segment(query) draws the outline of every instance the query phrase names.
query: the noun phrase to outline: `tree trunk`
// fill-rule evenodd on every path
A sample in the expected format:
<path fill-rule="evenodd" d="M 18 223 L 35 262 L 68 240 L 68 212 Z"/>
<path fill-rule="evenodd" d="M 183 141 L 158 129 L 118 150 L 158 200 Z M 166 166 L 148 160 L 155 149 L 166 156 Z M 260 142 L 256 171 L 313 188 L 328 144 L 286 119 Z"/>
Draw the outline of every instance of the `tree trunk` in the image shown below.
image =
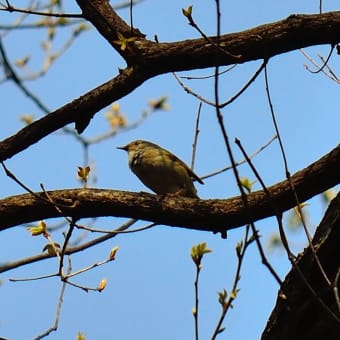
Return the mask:
<path fill-rule="evenodd" d="M 339 299 L 336 295 L 334 287 L 339 289 L 340 259 L 340 192 L 331 203 L 325 215 L 316 232 L 312 242 L 318 259 L 330 283 L 327 283 L 321 271 L 310 245 L 298 257 L 295 264 L 287 276 L 278 294 L 276 305 L 269 319 L 261 339 L 266 340 L 292 340 L 315 339 L 340 340 L 340 310 Z"/>

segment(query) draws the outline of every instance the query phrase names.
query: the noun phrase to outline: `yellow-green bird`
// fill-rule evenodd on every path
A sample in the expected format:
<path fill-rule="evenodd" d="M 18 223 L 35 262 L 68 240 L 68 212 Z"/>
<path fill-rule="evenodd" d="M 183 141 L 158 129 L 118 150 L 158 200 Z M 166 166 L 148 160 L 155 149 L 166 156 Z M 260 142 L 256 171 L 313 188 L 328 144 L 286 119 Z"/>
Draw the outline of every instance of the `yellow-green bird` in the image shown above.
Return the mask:
<path fill-rule="evenodd" d="M 135 140 L 124 146 L 116 148 L 128 151 L 128 160 L 129 166 L 133 173 L 149 188 L 157 194 L 175 194 L 186 197 L 199 198 L 193 183 L 194 179 L 203 185 L 203 182 L 185 163 L 176 156 L 167 150 L 151 142 L 142 140 Z"/>

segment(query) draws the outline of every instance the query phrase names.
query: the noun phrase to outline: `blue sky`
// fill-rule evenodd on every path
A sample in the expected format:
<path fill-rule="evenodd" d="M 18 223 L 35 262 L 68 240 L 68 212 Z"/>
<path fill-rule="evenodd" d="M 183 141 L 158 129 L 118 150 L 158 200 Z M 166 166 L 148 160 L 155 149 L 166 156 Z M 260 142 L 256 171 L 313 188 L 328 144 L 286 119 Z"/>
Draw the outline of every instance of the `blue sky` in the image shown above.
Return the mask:
<path fill-rule="evenodd" d="M 108 287 L 101 293 L 86 293 L 72 287 L 67 287 L 58 331 L 49 339 L 71 339 L 81 330 L 89 339 L 128 339 L 149 340 L 192 339 L 194 332 L 191 310 L 194 305 L 193 284 L 195 269 L 189 255 L 191 246 L 204 241 L 214 252 L 204 257 L 200 285 L 200 321 L 201 339 L 208 339 L 216 324 L 220 312 L 216 293 L 224 288 L 230 293 L 235 267 L 235 245 L 243 236 L 243 228 L 229 232 L 227 241 L 213 234 L 164 226 L 137 233 L 122 235 L 72 257 L 74 271 L 106 258 L 112 246 L 119 245 L 117 260 L 76 278 L 75 282 L 95 287 L 102 278 L 108 278 Z M 339 115 L 333 99 L 337 97 L 338 86 L 321 74 L 311 74 L 304 69 L 306 60 L 298 50 L 287 54 L 274 57 L 268 66 L 272 97 L 291 172 L 299 170 L 329 151 L 339 143 Z M 98 188 L 138 191 L 147 190 L 128 169 L 126 154 L 114 148 L 135 139 L 148 139 L 167 148 L 189 163 L 198 101 L 180 88 L 172 75 L 164 75 L 148 81 L 119 103 L 129 122 L 134 122 L 148 106 L 148 100 L 167 96 L 171 110 L 157 112 L 148 118 L 143 125 L 104 142 L 90 147 L 90 162 L 94 167 Z M 125 63 L 92 28 L 80 37 L 69 51 L 55 63 L 48 74 L 37 81 L 26 83 L 53 110 L 115 76 Z M 16 340 L 31 339 L 53 323 L 60 284 L 56 278 L 30 282 L 10 283 L 8 277 L 29 277 L 54 272 L 57 267 L 56 258 L 2 274 L 0 294 L 3 307 L 0 313 L 0 336 Z M 79 187 L 75 170 L 83 161 L 82 147 L 69 136 L 55 133 L 6 162 L 7 166 L 31 189 L 38 191 L 41 182 L 47 190 Z M 226 330 L 219 339 L 250 340 L 259 338 L 275 302 L 278 286 L 262 264 L 254 244 L 247 253 L 241 275 L 240 292 L 224 323 Z M 199 37 L 182 16 L 181 8 L 193 5 L 193 17 L 209 35 L 215 32 L 215 10 L 213 1 L 168 1 L 146 0 L 134 9 L 134 24 L 151 39 L 157 34 L 159 41 L 172 41 Z M 264 87 L 264 78 L 262 74 L 242 97 L 222 112 L 237 161 L 243 159 L 233 142 L 238 137 L 250 154 L 267 142 L 274 134 Z M 318 1 L 291 1 L 275 4 L 271 1 L 254 1 L 223 2 L 222 31 L 226 33 L 247 29 L 259 24 L 278 20 L 297 13 L 317 13 Z M 202 176 L 230 164 L 213 108 L 203 105 L 195 171 Z M 0 100 L 6 123 L 0 126 L 0 139 L 13 134 L 23 126 L 18 117 L 23 114 L 41 116 L 41 112 L 10 83 L 1 84 Z M 32 238 L 22 226 L 3 232 L 0 241 L 0 261 L 5 262 L 39 253 L 47 241 L 41 238 Z M 46 34 L 43 30 L 19 31 L 6 35 L 3 42 L 12 61 L 28 54 L 32 57 L 29 67 L 34 70 L 40 67 L 42 60 L 39 44 Z M 284 179 L 284 169 L 278 145 L 275 141 L 263 152 L 253 161 L 268 186 Z M 196 185 L 201 198 L 228 198 L 239 194 L 232 172 L 206 180 L 204 186 Z M 238 66 L 220 79 L 221 101 L 229 98 L 244 84 L 260 65 L 260 61 Z M 95 116 L 84 135 L 90 137 L 99 135 L 109 130 L 104 110 Z M 283 252 L 266 251 L 278 274 L 283 278 L 290 267 Z M 273 218 L 256 223 L 265 246 L 271 234 L 278 230 Z M 21 189 L 1 173 L 0 184 L 2 197 L 23 193 Z M 322 216 L 323 208 L 318 197 L 309 202 L 311 228 L 315 227 Z M 210 99 L 213 95 L 212 81 L 191 81 L 187 85 Z M 125 219 L 104 218 L 96 221 L 95 227 L 114 229 Z M 301 251 L 306 243 L 302 233 L 295 233 L 291 240 L 294 250 Z M 319 53 L 327 55 L 329 46 L 306 49 L 314 57 Z M 1 24 L 13 22 L 17 15 L 0 12 Z M 68 37 L 66 29 L 57 32 L 56 45 L 61 44 Z M 179 74 L 200 76 L 213 73 L 211 69 Z M 242 176 L 255 177 L 244 164 L 239 169 Z M 324 1 L 325 10 L 337 10 L 335 1 Z M 76 6 L 69 1 L 66 8 L 68 12 L 78 12 Z M 62 241 L 61 231 L 53 235 L 54 241 Z M 337 70 L 335 54 L 329 62 Z M 12 1 L 13 6 L 23 6 L 22 1 Z M 125 11 L 118 12 L 127 20 L 129 12 Z"/>

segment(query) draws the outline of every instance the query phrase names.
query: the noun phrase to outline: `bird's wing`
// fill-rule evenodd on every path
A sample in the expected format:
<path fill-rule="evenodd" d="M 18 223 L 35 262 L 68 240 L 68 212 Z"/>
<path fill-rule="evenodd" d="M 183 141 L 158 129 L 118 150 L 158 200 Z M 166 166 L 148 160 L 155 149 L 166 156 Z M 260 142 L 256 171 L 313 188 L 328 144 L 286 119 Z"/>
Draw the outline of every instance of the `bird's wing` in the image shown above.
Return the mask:
<path fill-rule="evenodd" d="M 187 166 L 186 167 L 190 176 L 195 180 L 201 184 L 204 184 L 204 182 Z"/>
<path fill-rule="evenodd" d="M 173 161 L 176 161 L 182 164 L 187 171 L 190 177 L 191 177 L 195 180 L 201 184 L 204 184 L 204 182 L 189 168 L 183 161 L 173 154 L 169 152 Z"/>

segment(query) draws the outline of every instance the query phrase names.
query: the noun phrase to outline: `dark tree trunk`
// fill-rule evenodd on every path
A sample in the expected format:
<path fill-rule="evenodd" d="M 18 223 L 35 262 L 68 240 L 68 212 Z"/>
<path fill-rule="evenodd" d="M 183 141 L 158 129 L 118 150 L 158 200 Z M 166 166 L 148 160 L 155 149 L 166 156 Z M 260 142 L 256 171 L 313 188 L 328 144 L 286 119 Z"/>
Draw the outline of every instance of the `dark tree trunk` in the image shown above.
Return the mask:
<path fill-rule="evenodd" d="M 265 329 L 262 335 L 262 340 L 301 340 L 305 339 L 312 340 L 317 339 L 340 340 L 340 311 L 339 300 L 336 302 L 335 288 L 339 289 L 339 277 L 340 265 L 340 192 L 336 198 L 332 201 L 324 217 L 317 230 L 313 240 L 313 244 L 318 258 L 323 269 L 331 283 L 331 285 L 327 283 L 321 272 L 314 255 L 310 246 L 306 248 L 302 254 L 300 254 L 296 262 L 287 276 L 278 294 L 276 305 L 269 319 Z M 309 283 L 309 289 L 304 279 Z M 314 290 L 315 294 L 311 293 L 311 288 Z M 330 309 L 329 312 L 322 303 Z"/>

